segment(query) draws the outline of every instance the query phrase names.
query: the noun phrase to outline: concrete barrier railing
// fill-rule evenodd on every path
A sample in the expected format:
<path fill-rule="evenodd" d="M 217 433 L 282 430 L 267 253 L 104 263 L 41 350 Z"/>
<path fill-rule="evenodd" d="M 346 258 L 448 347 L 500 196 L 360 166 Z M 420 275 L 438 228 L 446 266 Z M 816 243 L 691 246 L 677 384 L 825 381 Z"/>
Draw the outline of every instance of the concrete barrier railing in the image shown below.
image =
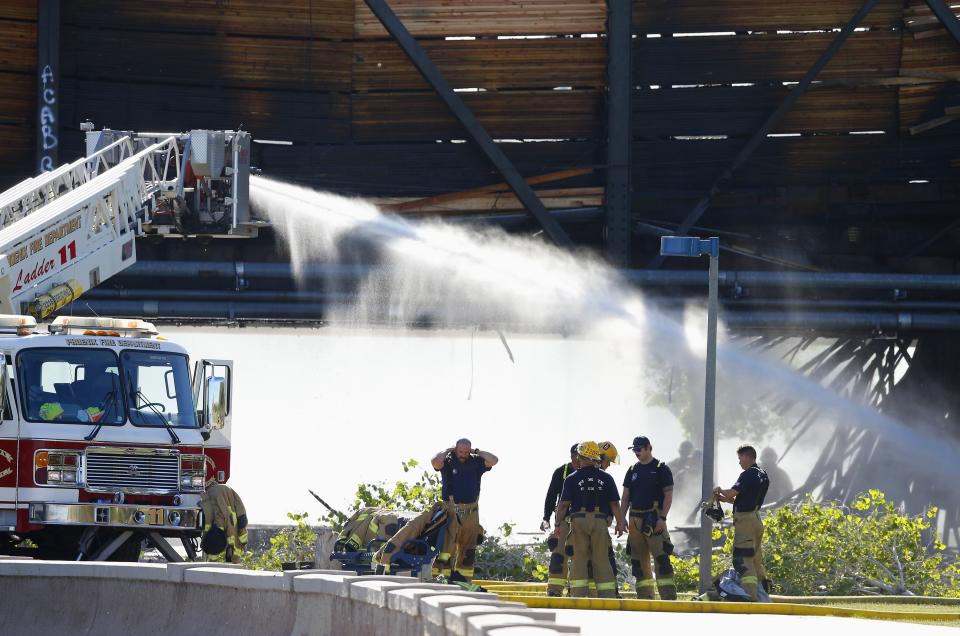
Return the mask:
<path fill-rule="evenodd" d="M 580 628 L 555 624 L 555 612 L 530 609 L 521 603 L 500 601 L 494 594 L 465 592 L 456 586 L 425 583 L 403 576 L 358 576 L 333 570 L 309 570 L 285 573 L 253 571 L 222 564 L 190 563 L 168 564 L 57 562 L 5 559 L 0 560 L 0 612 L 3 634 L 57 633 L 129 636 L 133 632 L 157 636 L 195 634 L 206 636 L 282 635 L 391 636 L 543 636 L 578 633 Z"/>

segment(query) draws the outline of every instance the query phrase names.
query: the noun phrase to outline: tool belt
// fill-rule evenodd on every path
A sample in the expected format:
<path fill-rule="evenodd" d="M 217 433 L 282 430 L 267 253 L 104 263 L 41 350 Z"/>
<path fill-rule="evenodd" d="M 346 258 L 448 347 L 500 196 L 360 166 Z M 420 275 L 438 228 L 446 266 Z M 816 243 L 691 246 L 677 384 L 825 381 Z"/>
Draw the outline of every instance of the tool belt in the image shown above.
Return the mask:
<path fill-rule="evenodd" d="M 478 502 L 466 503 L 455 503 L 451 500 L 446 502 L 453 510 L 458 517 L 462 515 L 473 513 L 478 511 Z"/>
<path fill-rule="evenodd" d="M 597 518 L 607 519 L 607 514 L 595 511 L 580 511 L 569 514 L 569 518 L 585 518 L 589 516 Z"/>
<path fill-rule="evenodd" d="M 631 509 L 629 513 L 629 518 L 638 518 L 642 520 L 640 529 L 643 534 L 647 536 L 652 535 L 659 519 L 659 507 L 656 503 L 653 508 L 645 509 Z"/>

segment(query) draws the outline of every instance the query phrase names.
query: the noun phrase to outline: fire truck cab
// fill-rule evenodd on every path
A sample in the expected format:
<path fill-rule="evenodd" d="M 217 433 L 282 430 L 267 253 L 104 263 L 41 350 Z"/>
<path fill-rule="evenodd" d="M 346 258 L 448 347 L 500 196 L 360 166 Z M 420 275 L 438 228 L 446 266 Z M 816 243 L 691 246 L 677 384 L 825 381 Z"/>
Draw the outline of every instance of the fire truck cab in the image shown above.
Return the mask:
<path fill-rule="evenodd" d="M 188 557 L 194 557 L 201 528 L 199 502 L 206 484 L 228 481 L 230 468 L 231 361 L 199 360 L 190 371 L 190 360 L 184 348 L 159 336 L 152 323 L 130 319 L 59 317 L 42 330 L 33 317 L 4 315 L 0 317 L 0 376 L 4 390 L 0 394 L 0 553 L 17 554 L 32 553 L 41 558 L 77 560 L 136 560 L 144 542 L 157 547 L 168 560 L 182 559 L 167 539 L 181 539 Z"/>
<path fill-rule="evenodd" d="M 158 336 L 155 326 L 141 320 L 73 316 L 73 304 L 83 293 L 133 266 L 137 261 L 136 237 L 253 237 L 264 224 L 251 217 L 249 206 L 249 132 L 196 130 L 179 133 L 142 133 L 94 129 L 86 123 L 88 156 L 16 184 L 0 194 L 0 410 L 0 554 L 28 551 L 42 558 L 79 559 L 134 559 L 147 540 L 172 561 L 181 558 L 166 539 L 181 538 L 188 557 L 195 556 L 194 539 L 200 534 L 199 501 L 207 483 L 229 478 L 230 387 L 232 367 L 230 361 L 200 360 L 190 374 L 190 360 L 185 349 Z M 63 313 L 43 329 L 36 322 Z"/>

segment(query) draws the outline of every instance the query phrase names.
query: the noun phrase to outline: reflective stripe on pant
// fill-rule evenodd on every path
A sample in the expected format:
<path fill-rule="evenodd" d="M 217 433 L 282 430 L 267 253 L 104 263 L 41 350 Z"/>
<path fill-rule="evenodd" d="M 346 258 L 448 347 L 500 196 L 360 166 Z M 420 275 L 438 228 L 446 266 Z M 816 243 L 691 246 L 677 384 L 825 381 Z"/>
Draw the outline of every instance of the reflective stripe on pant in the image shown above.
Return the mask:
<path fill-rule="evenodd" d="M 547 596 L 561 596 L 568 582 L 568 558 L 565 551 L 569 530 L 569 524 L 566 520 L 559 524 L 559 537 L 555 534 L 548 539 L 548 546 L 551 550 L 547 586 Z"/>
<path fill-rule="evenodd" d="M 672 565 L 669 558 L 674 550 L 667 530 L 658 535 L 645 536 L 642 531 L 643 521 L 641 517 L 630 516 L 628 531 L 628 547 L 630 554 L 632 571 L 637 581 L 636 585 L 637 599 L 655 599 L 654 587 L 658 587 L 661 600 L 676 600 L 677 596 Z M 651 559 L 656 566 L 656 582 L 654 577 Z"/>
<path fill-rule="evenodd" d="M 614 578 L 614 584 L 613 589 L 617 590 L 617 570 L 615 557 L 612 540 L 608 531 L 606 535 L 607 541 L 607 551 L 608 559 Z M 593 575 L 592 563 L 588 563 L 588 597 L 594 598 L 598 597 L 598 587 Z M 609 529 L 609 518 L 607 519 Z"/>
<path fill-rule="evenodd" d="M 570 596 L 587 596 L 588 580 L 588 562 L 592 563 L 593 573 L 599 598 L 615 598 L 616 593 L 614 575 L 608 558 L 607 541 L 609 536 L 605 516 L 587 512 L 586 517 L 571 517 L 570 522 L 570 531 L 567 543 L 567 555 L 572 551 L 572 562 L 570 570 Z"/>
<path fill-rule="evenodd" d="M 755 602 L 758 597 L 758 580 L 764 579 L 766 575 L 762 560 L 762 541 L 764 529 L 757 511 L 733 513 L 734 527 L 733 564 L 736 571 L 740 574 L 742 587 Z"/>

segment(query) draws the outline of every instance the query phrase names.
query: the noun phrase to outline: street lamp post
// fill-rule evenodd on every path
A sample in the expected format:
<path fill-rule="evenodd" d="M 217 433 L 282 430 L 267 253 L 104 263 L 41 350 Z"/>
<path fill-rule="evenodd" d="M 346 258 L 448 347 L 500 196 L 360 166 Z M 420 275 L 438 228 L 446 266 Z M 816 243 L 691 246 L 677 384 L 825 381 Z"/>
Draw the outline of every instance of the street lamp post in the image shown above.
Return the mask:
<path fill-rule="evenodd" d="M 660 255 L 669 256 L 698 257 L 706 255 L 710 257 L 708 293 L 708 316 L 703 433 L 702 497 L 705 502 L 711 497 L 714 484 L 715 460 L 716 349 L 717 343 L 718 284 L 719 238 L 700 239 L 695 237 L 662 236 Z M 711 585 L 712 579 L 711 567 L 712 561 L 712 523 L 705 515 L 701 515 L 700 542 L 700 569 L 699 573 L 700 593 L 706 592 Z"/>

